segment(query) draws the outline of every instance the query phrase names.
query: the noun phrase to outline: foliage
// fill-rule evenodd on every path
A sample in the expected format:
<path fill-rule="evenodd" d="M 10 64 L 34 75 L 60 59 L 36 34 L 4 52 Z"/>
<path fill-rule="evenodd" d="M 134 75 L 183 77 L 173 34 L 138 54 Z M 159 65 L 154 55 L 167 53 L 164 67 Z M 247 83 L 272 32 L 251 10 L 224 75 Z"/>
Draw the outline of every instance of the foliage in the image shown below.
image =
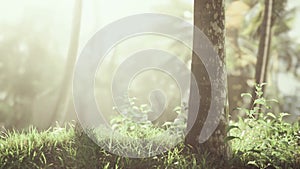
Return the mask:
<path fill-rule="evenodd" d="M 44 131 L 39 132 L 32 127 L 27 131 L 18 132 L 16 131 L 6 131 L 1 133 L 0 146 L 0 168 L 32 168 L 102 168 L 106 169 L 113 168 L 189 168 L 215 168 L 215 164 L 209 160 L 210 157 L 206 154 L 200 156 L 192 153 L 181 143 L 170 150 L 159 155 L 147 158 L 130 158 L 118 156 L 102 149 L 91 140 L 86 134 L 74 132 L 73 125 L 71 125 L 64 128 L 58 127 Z M 170 138 L 165 138 L 166 141 Z"/>
<path fill-rule="evenodd" d="M 206 152 L 194 154 L 189 147 L 180 142 L 170 147 L 171 143 L 179 137 L 180 133 L 173 132 L 176 125 L 176 120 L 172 123 L 167 123 L 160 127 L 148 122 L 138 122 L 124 116 L 119 116 L 110 120 L 115 129 L 112 132 L 106 128 L 99 128 L 87 131 L 87 134 L 82 131 L 78 131 L 71 125 L 63 127 L 57 127 L 44 131 L 38 131 L 32 127 L 25 131 L 18 132 L 14 130 L 10 131 L 4 130 L 0 135 L 0 168 L 107 168 L 207 168 L 265 168 L 269 167 L 278 168 L 297 168 L 300 164 L 300 127 L 299 123 L 289 124 L 282 119 L 288 114 L 284 113 L 277 114 L 270 112 L 270 108 L 269 103 L 276 100 L 269 100 L 263 97 L 262 88 L 264 84 L 256 86 L 256 92 L 257 96 L 251 109 L 239 108 L 240 111 L 244 111 L 248 117 L 242 118 L 241 116 L 238 122 L 231 122 L 227 129 L 230 135 L 223 141 L 230 141 L 232 148 L 232 159 L 220 161 Z M 140 156 L 151 155 L 147 158 L 135 158 L 123 157 L 115 154 L 130 155 L 139 153 Z M 178 107 L 174 109 L 180 115 L 176 118 L 185 118 L 182 108 Z M 150 111 L 143 106 L 138 106 L 135 113 L 143 113 L 140 111 Z M 97 145 L 86 135 L 94 134 L 97 138 Z M 252 98 L 251 94 L 243 92 L 242 97 Z M 164 152 L 158 155 L 154 154 L 160 147 Z M 127 110 L 132 110 L 135 104 L 127 105 Z M 146 118 L 139 116 L 142 120 Z M 136 117 L 133 112 L 132 117 Z"/>
<path fill-rule="evenodd" d="M 162 152 L 167 150 L 173 147 L 181 141 L 183 141 L 185 128 L 186 128 L 186 114 L 181 107 L 176 107 L 174 110 L 178 115 L 174 122 L 166 122 L 161 126 L 156 125 L 152 123 L 152 121 L 148 120 L 148 114 L 152 112 L 151 108 L 147 104 L 143 104 L 139 106 L 136 103 L 136 98 L 129 98 L 128 104 L 123 105 L 121 110 L 123 111 L 119 115 L 112 118 L 110 122 L 111 126 L 111 130 L 104 126 L 101 126 L 95 129 L 91 129 L 91 135 L 95 136 L 98 144 L 99 144 L 107 150 L 117 154 L 126 154 L 130 156 L 133 154 L 139 154 L 140 156 L 144 156 L 155 155 L 155 152 Z M 113 108 L 116 110 L 118 108 Z"/>
<path fill-rule="evenodd" d="M 173 111 L 177 113 L 177 117 L 172 122 L 170 121 L 165 122 L 162 126 L 156 126 L 152 121 L 148 120 L 148 115 L 154 111 L 146 104 L 143 104 L 139 106 L 136 103 L 136 99 L 137 98 L 133 97 L 128 99 L 129 100 L 127 104 L 123 105 L 122 110 L 125 110 L 119 115 L 114 117 L 110 122 L 112 129 L 117 131 L 128 136 L 136 138 L 144 138 L 145 134 L 153 136 L 160 134 L 165 131 L 175 135 L 183 136 L 186 127 L 187 119 L 187 113 L 184 109 L 184 105 L 175 107 Z M 153 132 L 147 133 L 143 132 L 143 129 L 153 129 Z M 115 107 L 114 110 L 118 110 Z"/>
<path fill-rule="evenodd" d="M 148 119 L 149 114 L 154 112 L 152 111 L 149 105 L 145 104 L 138 106 L 136 103 L 136 98 L 128 98 L 129 102 L 123 106 L 123 111 L 120 115 L 113 118 L 110 122 L 113 130 L 117 130 L 119 132 L 128 136 L 134 137 L 141 138 L 145 137 L 145 133 L 144 133 L 138 129 L 150 129 L 157 130 L 156 134 L 161 133 L 167 131 L 172 134 L 183 136 L 186 126 L 187 118 L 187 114 L 184 110 L 184 106 L 177 106 L 172 110 L 177 113 L 177 116 L 173 122 L 166 121 L 162 126 L 158 126 Z M 149 136 L 149 133 L 146 134 Z"/>
<path fill-rule="evenodd" d="M 269 103 L 276 100 L 268 100 L 263 97 L 262 88 L 263 84 L 260 85 L 256 85 L 256 91 L 257 97 L 255 100 L 251 109 L 238 108 L 246 113 L 247 117 L 245 118 L 240 117 L 238 122 L 231 122 L 231 131 L 230 131 L 232 142 L 232 148 L 234 152 L 234 158 L 242 162 L 246 165 L 250 165 L 262 168 L 270 167 L 271 166 L 277 168 L 294 168 L 299 167 L 300 155 L 300 127 L 299 123 L 292 124 L 284 121 L 283 118 L 289 114 L 283 113 L 276 114 L 268 111 L 271 109 Z M 249 97 L 253 99 L 250 93 L 246 93 L 241 95 L 244 97 Z"/>
<path fill-rule="evenodd" d="M 228 1 L 227 20 L 226 19 L 227 29 L 226 44 L 227 68 L 229 80 L 229 100 L 230 110 L 236 107 L 239 107 L 247 103 L 238 99 L 239 93 L 244 92 L 249 92 L 254 83 L 253 79 L 255 72 L 255 68 L 258 45 L 261 29 L 261 23 L 263 19 L 264 5 L 264 1 L 244 0 L 242 1 Z M 297 13 L 297 7 L 287 8 L 286 0 L 281 1 L 274 1 L 273 19 L 272 40 L 270 51 L 270 59 L 268 71 L 268 83 L 273 84 L 267 89 L 265 94 L 269 97 L 274 97 L 280 99 L 280 105 L 273 106 L 273 109 L 282 109 L 283 105 L 288 104 L 292 104 L 297 105 L 297 103 L 288 103 L 287 99 L 282 99 L 286 94 L 278 91 L 283 84 L 278 77 L 279 72 L 285 74 L 294 73 L 294 78 L 299 78 L 299 73 L 297 73 L 297 68 L 300 61 L 300 49 L 295 37 L 292 37 L 290 33 L 293 28 L 293 22 Z M 284 111 L 292 111 L 291 108 Z"/>
<path fill-rule="evenodd" d="M 231 141 L 233 148 L 233 159 L 226 161 L 220 161 L 205 152 L 197 154 L 193 154 L 187 146 L 181 143 L 164 153 L 147 158 L 133 158 L 121 157 L 111 153 L 101 148 L 97 145 L 83 132 L 74 132 L 73 125 L 62 128 L 58 127 L 44 131 L 39 132 L 35 129 L 31 128 L 27 131 L 20 132 L 14 131 L 5 131 L 1 133 L 0 144 L 0 168 L 102 168 L 106 169 L 115 168 L 177 168 L 199 168 L 203 169 L 208 168 L 253 168 L 254 164 L 261 168 L 272 165 L 276 167 L 287 168 L 296 168 L 300 165 L 299 156 L 300 152 L 299 147 L 293 147 L 293 144 L 300 139 L 299 127 L 295 124 L 293 129 L 280 125 L 281 118 L 277 118 L 278 122 L 270 122 L 275 119 L 269 116 L 270 123 L 277 124 L 271 127 L 279 129 L 274 131 L 261 124 L 262 122 L 258 123 L 256 119 L 248 117 L 246 121 L 240 121 L 232 124 L 229 130 L 232 136 L 240 137 L 240 139 L 234 139 Z M 102 139 L 108 141 L 111 137 L 107 137 Z M 167 135 L 164 141 L 169 141 Z M 296 133 L 291 131 L 298 128 Z M 253 123 L 250 128 L 248 122 Z M 127 144 L 129 149 L 133 147 Z M 286 146 L 286 141 L 290 144 Z"/>

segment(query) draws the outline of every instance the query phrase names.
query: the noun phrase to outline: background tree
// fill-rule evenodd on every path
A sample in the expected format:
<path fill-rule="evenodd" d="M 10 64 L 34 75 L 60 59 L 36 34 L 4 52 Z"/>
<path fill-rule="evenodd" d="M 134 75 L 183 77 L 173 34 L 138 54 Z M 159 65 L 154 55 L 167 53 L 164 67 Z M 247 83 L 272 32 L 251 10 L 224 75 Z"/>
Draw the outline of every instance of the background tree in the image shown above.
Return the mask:
<path fill-rule="evenodd" d="M 69 46 L 67 59 L 65 68 L 65 72 L 62 80 L 60 89 L 59 90 L 59 94 L 53 114 L 52 119 L 50 122 L 54 122 L 56 120 L 64 120 L 64 118 L 67 112 L 70 102 L 71 87 L 72 83 L 73 72 L 75 65 L 75 61 L 76 63 L 78 49 L 80 30 L 81 24 L 82 2 L 82 0 L 76 0 L 74 6 L 74 13 L 70 42 Z"/>
<path fill-rule="evenodd" d="M 33 114 L 33 106 L 35 98 L 42 93 L 51 89 L 52 87 L 57 85 L 58 80 L 58 76 L 52 76 L 58 74 L 61 69 L 60 60 L 61 55 L 56 51 L 48 48 L 54 44 L 55 44 L 52 39 L 48 37 L 51 31 L 50 25 L 46 24 L 42 26 L 43 32 L 39 32 L 36 28 L 38 24 L 32 19 L 23 18 L 25 19 L 18 25 L 6 24 L 0 23 L 0 37 L 2 37 L 2 41 L 0 43 L 0 92 L 0 126 L 4 126 L 7 128 L 23 128 L 28 126 L 32 122 Z"/>
<path fill-rule="evenodd" d="M 259 47 L 257 56 L 257 60 L 255 70 L 255 83 L 257 84 L 261 84 L 266 82 L 268 63 L 269 63 L 270 51 L 272 32 L 273 21 L 272 20 L 272 13 L 274 5 L 274 1 L 272 0 L 265 0 L 264 15 L 262 23 L 260 28 L 261 28 Z M 255 89 L 253 89 L 253 96 L 257 97 L 255 91 Z M 250 105 L 253 105 L 253 100 Z M 264 87 L 262 89 L 264 92 Z"/>
<path fill-rule="evenodd" d="M 208 74 L 203 64 L 200 60 L 195 53 L 193 53 L 192 60 L 192 72 L 195 76 L 198 86 L 201 99 L 199 108 L 195 123 L 192 127 L 186 138 L 185 142 L 196 150 L 200 152 L 208 152 L 214 157 L 222 159 L 226 159 L 228 157 L 228 153 L 229 149 L 228 144 L 224 142 L 224 140 L 227 134 L 226 132 L 227 120 L 226 109 L 219 110 L 221 114 L 220 121 L 217 128 L 212 135 L 207 141 L 202 144 L 199 144 L 199 140 L 200 132 L 208 115 L 209 110 L 210 106 L 211 100 L 218 102 L 218 98 L 211 98 L 211 86 Z M 225 60 L 225 50 L 224 46 L 225 36 L 225 18 L 224 5 L 225 5 L 223 0 L 194 0 L 194 24 L 204 32 L 211 42 L 224 66 Z M 216 71 L 218 71 L 218 76 L 225 79 L 220 79 L 220 83 L 226 82 L 226 75 L 220 64 L 216 59 L 212 59 L 212 64 L 216 65 Z M 193 48 L 196 48 L 198 44 L 196 39 L 197 35 L 194 31 L 194 44 Z M 191 93 L 195 92 L 195 89 L 191 85 Z M 226 94 L 226 89 L 223 89 L 222 93 Z M 189 115 L 188 124 L 191 120 L 191 116 Z M 190 109 L 193 105 L 189 105 Z M 225 104 L 224 102 L 219 104 Z M 192 103 L 190 100 L 190 104 Z"/>
<path fill-rule="evenodd" d="M 257 60 L 255 68 L 255 83 L 258 84 L 266 83 L 267 81 L 268 64 L 270 59 L 270 51 L 272 40 L 272 28 L 273 28 L 276 21 L 284 9 L 286 2 L 285 0 L 283 1 L 265 0 L 263 15 L 263 19 L 260 27 L 259 28 L 260 36 L 258 52 L 257 56 Z M 256 97 L 255 88 L 254 90 L 253 88 L 253 95 L 255 99 Z M 264 86 L 262 89 L 263 93 L 264 91 Z M 249 105 L 253 105 L 253 102 Z"/>
<path fill-rule="evenodd" d="M 229 109 L 233 120 L 237 120 L 238 115 L 244 116 L 243 112 L 235 111 L 237 107 L 241 107 L 252 104 L 249 98 L 240 98 L 240 93 L 249 92 L 249 93 L 253 92 L 253 84 L 256 82 L 255 77 L 255 70 L 257 66 L 258 54 L 263 27 L 263 23 L 265 10 L 265 1 L 235 1 L 229 2 L 227 0 L 227 7 L 226 14 L 227 18 L 226 23 L 226 60 L 228 75 Z M 298 92 L 288 92 L 296 89 L 297 81 L 296 83 L 297 76 L 294 72 L 297 70 L 296 65 L 299 60 L 299 44 L 296 40 L 296 37 L 291 36 L 297 10 L 297 6 L 286 6 L 287 1 L 274 1 L 272 15 L 272 35 L 269 52 L 269 63 L 265 72 L 267 73 L 266 77 L 264 81 L 268 83 L 268 87 L 266 88 L 264 93 L 266 97 L 279 99 L 280 104 L 272 104 L 273 111 L 298 112 L 291 108 L 296 106 L 292 105 L 298 105 L 296 99 L 293 95 Z M 289 87 L 284 86 L 284 81 L 289 81 Z M 294 99 L 287 99 L 287 97 L 292 98 Z M 293 78 L 292 73 L 295 74 Z M 291 102 L 288 100 L 294 100 Z"/>
<path fill-rule="evenodd" d="M 267 73 L 267 67 L 269 58 L 271 39 L 271 32 L 272 24 L 273 26 L 272 20 L 273 0 L 266 0 L 265 3 L 264 17 L 261 28 L 261 32 L 260 41 L 257 59 L 256 69 L 255 80 L 257 84 L 261 84 L 261 83 L 265 82 Z"/>

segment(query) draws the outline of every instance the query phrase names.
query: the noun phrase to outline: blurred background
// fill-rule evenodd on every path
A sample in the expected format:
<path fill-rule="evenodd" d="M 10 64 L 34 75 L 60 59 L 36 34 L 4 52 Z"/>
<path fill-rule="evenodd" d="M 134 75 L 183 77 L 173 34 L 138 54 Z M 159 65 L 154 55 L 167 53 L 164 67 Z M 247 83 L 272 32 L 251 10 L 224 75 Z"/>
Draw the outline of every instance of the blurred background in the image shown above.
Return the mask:
<path fill-rule="evenodd" d="M 163 1 L 155 0 L 150 1 L 128 0 L 119 1 L 115 0 L 92 0 L 88 1 L 70 0 L 31 0 L 21 1 L 13 0 L 9 1 L 0 0 L 0 127 L 21 129 L 33 125 L 40 129 L 46 129 L 57 122 L 63 124 L 77 119 L 72 100 L 72 75 L 77 56 L 86 43 L 99 29 L 116 20 L 130 15 L 151 12 L 169 14 L 193 23 L 193 0 L 167 0 Z M 246 92 L 251 92 L 254 84 L 255 65 L 258 48 L 263 9 L 263 2 L 255 0 L 226 0 L 226 50 L 228 78 L 229 109 L 233 120 L 242 115 L 235 111 L 235 107 L 248 105 L 250 100 L 243 100 L 239 94 Z M 278 19 L 273 28 L 273 33 L 267 81 L 268 85 L 266 92 L 267 98 L 276 98 L 280 104 L 274 104 L 273 109 L 278 112 L 284 111 L 292 114 L 287 121 L 297 120 L 300 114 L 300 16 L 300 1 L 288 0 L 286 7 L 278 11 Z M 152 48 L 165 50 L 175 55 L 189 67 L 191 62 L 191 50 L 179 42 L 172 39 L 155 35 L 143 35 L 126 40 L 114 46 L 104 59 L 103 65 L 98 71 L 95 78 L 95 97 L 105 115 L 109 118 L 115 114 L 110 88 L 113 75 L 119 65 L 130 55 L 138 50 Z M 158 71 L 152 70 L 145 72 L 134 79 L 130 85 L 129 96 L 137 98 L 137 104 L 149 104 L 147 93 L 155 88 L 159 88 L 166 93 L 166 108 L 159 120 L 164 121 L 174 118 L 174 113 L 170 113 L 177 106 L 188 100 L 188 94 L 181 96 L 180 91 L 174 80 L 168 76 Z M 190 32 L 184 26 L 169 24 L 176 27 L 183 37 Z M 165 63 L 172 62 L 167 59 Z"/>

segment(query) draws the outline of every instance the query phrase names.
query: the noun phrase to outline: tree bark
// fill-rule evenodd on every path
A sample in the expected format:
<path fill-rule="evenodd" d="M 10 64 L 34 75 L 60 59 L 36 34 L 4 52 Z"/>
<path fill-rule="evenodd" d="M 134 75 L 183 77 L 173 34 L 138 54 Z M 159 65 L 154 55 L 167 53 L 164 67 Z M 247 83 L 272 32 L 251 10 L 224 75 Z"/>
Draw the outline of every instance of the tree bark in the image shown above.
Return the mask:
<path fill-rule="evenodd" d="M 268 66 L 270 52 L 271 38 L 272 31 L 271 30 L 273 25 L 272 16 L 274 3 L 273 0 L 265 0 L 264 16 L 263 21 L 261 25 L 261 32 L 260 36 L 259 47 L 257 56 L 257 60 L 255 70 L 255 83 L 258 84 L 266 83 Z M 255 97 L 253 98 L 257 98 L 255 91 L 255 86 L 251 95 Z M 250 105 L 250 109 L 253 105 L 254 101 L 253 99 Z M 263 85 L 262 90 L 264 93 L 264 87 Z"/>
<path fill-rule="evenodd" d="M 192 127 L 186 138 L 185 143 L 191 146 L 196 152 L 200 153 L 206 152 L 210 154 L 214 157 L 220 159 L 227 159 L 229 155 L 229 148 L 228 144 L 223 141 L 227 135 L 226 130 L 227 123 L 228 118 L 227 111 L 223 109 L 219 110 L 221 115 L 218 119 L 219 120 L 217 129 L 213 133 L 211 137 L 205 142 L 200 144 L 199 138 L 201 130 L 208 115 L 209 110 L 211 101 L 218 101 L 218 98 L 212 98 L 211 93 L 211 83 L 207 72 L 202 62 L 193 51 L 192 62 L 192 72 L 196 79 L 198 86 L 199 94 L 201 98 L 198 112 L 195 123 Z M 194 25 L 200 29 L 208 38 L 211 42 L 215 49 L 220 59 L 225 66 L 225 50 L 224 46 L 225 40 L 225 25 L 224 0 L 194 0 Z M 211 62 L 215 65 L 218 72 L 219 77 L 223 77 L 220 83 L 227 83 L 225 70 L 216 59 L 212 58 Z M 194 30 L 194 44 L 193 48 L 196 48 L 199 43 L 196 43 L 197 39 L 195 38 L 199 36 L 197 36 Z M 191 85 L 191 93 L 196 91 Z M 225 94 L 228 92 L 224 89 L 226 91 L 220 91 Z M 190 100 L 189 104 L 193 103 Z M 190 104 L 189 108 L 193 106 Z M 219 104 L 225 104 L 224 102 Z M 188 120 L 188 122 L 192 120 Z"/>

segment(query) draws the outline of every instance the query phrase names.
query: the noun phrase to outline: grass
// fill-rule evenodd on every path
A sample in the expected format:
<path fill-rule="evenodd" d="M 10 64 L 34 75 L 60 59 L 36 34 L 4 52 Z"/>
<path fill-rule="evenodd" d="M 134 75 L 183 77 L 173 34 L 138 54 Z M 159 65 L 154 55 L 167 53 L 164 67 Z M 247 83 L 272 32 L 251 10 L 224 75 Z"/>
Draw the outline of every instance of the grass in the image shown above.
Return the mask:
<path fill-rule="evenodd" d="M 2 133 L 0 141 L 0 160 L 1 168 L 81 168 L 150 168 L 194 168 L 199 167 L 199 162 L 204 166 L 213 165 L 206 162 L 207 156 L 198 156 L 188 152 L 188 150 L 183 144 L 179 144 L 174 148 L 162 154 L 148 158 L 133 158 L 121 157 L 108 152 L 100 148 L 85 134 L 74 132 L 73 126 L 65 128 L 53 128 L 46 131 L 40 132 L 33 128 L 19 133 L 15 131 L 7 132 Z"/>
<path fill-rule="evenodd" d="M 300 126 L 299 122 L 293 124 L 285 122 L 283 119 L 288 114 L 284 113 L 272 113 L 269 104 L 270 100 L 264 99 L 261 89 L 262 85 L 258 85 L 256 93 L 258 97 L 254 100 L 254 104 L 251 109 L 240 108 L 247 116 L 239 119 L 239 121 L 230 123 L 227 129 L 229 137 L 223 139 L 231 144 L 232 152 L 231 158 L 225 161 L 221 161 L 210 154 L 205 152 L 197 153 L 193 153 L 189 147 L 178 141 L 182 135 L 182 131 L 176 129 L 181 129 L 186 119 L 180 108 L 177 109 L 179 115 L 176 123 L 166 124 L 165 129 L 157 127 L 146 121 L 139 123 L 134 122 L 131 119 L 118 117 L 112 121 L 114 132 L 109 131 L 102 128 L 94 129 L 88 131 L 104 149 L 94 143 L 80 128 L 73 125 L 52 128 L 46 131 L 38 131 L 32 127 L 25 131 L 5 131 L 0 134 L 0 168 L 6 169 L 25 168 L 87 168 L 116 169 L 120 168 L 130 169 L 153 168 L 164 169 L 168 168 L 172 169 L 207 168 L 211 169 L 215 168 L 230 169 L 256 168 L 277 169 L 300 169 Z M 145 158 L 132 158 L 115 155 L 117 154 L 125 155 L 136 154 Z M 152 153 L 158 150 L 165 151 L 157 155 Z M 252 98 L 251 94 L 241 94 L 244 96 Z M 174 133 L 179 136 L 174 138 Z M 116 131 L 120 135 L 115 135 Z M 143 110 L 135 109 L 143 112 Z M 171 150 L 168 146 L 172 146 Z"/>
<path fill-rule="evenodd" d="M 71 129 L 68 131 L 62 128 L 55 128 L 47 130 L 48 131 L 39 132 L 35 129 L 31 127 L 27 131 L 19 132 L 14 131 L 6 132 L 2 132 L 0 142 L 0 168 L 36 168 L 59 167 L 67 165 L 70 160 L 74 157 L 74 134 Z"/>
<path fill-rule="evenodd" d="M 231 135 L 238 138 L 231 140 L 233 152 L 232 159 L 222 162 L 218 161 L 208 154 L 204 153 L 198 154 L 191 153 L 187 147 L 180 143 L 172 149 L 162 154 L 147 158 L 136 159 L 117 156 L 100 148 L 86 135 L 82 133 L 78 134 L 71 125 L 63 128 L 58 127 L 50 129 L 46 131 L 39 132 L 35 129 L 31 127 L 26 131 L 20 132 L 12 131 L 2 132 L 0 142 L 0 168 L 91 168 L 190 168 L 265 168 L 269 166 L 276 168 L 300 168 L 300 142 L 299 123 L 292 124 L 276 121 L 274 127 L 269 129 L 261 125 L 252 126 L 254 122 L 247 121 L 233 122 L 230 126 L 237 126 L 230 131 Z"/>
<path fill-rule="evenodd" d="M 156 155 L 166 151 L 177 145 L 177 144 L 184 139 L 179 136 L 172 135 L 165 131 L 158 132 L 156 128 L 145 128 L 145 135 L 148 130 L 150 134 L 137 138 L 124 135 L 116 131 L 112 132 L 109 130 L 104 130 L 104 128 L 100 128 L 94 131 L 98 145 L 99 145 L 106 150 L 113 153 L 121 156 L 134 157 L 147 157 Z"/>

